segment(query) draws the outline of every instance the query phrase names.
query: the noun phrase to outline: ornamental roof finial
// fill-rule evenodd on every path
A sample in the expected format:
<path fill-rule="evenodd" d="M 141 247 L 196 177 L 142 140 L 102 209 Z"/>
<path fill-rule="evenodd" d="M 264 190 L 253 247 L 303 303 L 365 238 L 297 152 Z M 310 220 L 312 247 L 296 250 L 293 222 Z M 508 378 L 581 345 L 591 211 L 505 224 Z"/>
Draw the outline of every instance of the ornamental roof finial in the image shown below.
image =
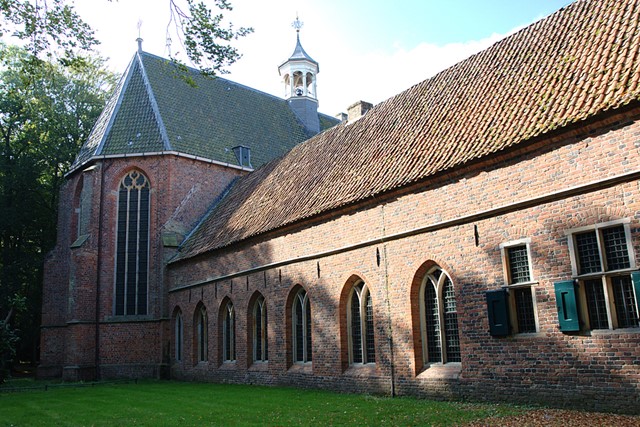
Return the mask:
<path fill-rule="evenodd" d="M 298 14 L 296 14 L 296 20 L 291 24 L 293 28 L 295 28 L 297 33 L 299 33 L 304 24 L 303 22 L 299 20 Z"/>

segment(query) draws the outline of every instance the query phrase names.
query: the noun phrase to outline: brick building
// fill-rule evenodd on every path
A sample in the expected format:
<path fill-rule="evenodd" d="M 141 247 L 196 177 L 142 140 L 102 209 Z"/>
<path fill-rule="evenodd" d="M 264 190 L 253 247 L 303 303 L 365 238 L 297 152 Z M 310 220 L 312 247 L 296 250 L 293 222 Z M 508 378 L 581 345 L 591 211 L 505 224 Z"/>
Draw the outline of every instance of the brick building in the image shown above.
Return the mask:
<path fill-rule="evenodd" d="M 637 413 L 640 407 L 640 326 L 638 317 L 640 232 L 640 4 L 633 0 L 580 0 L 338 126 L 321 114 L 317 128 L 303 124 L 314 106 L 317 65 L 299 45 L 282 68 L 288 96 L 282 101 L 220 79 L 209 83 L 227 92 L 244 90 L 270 105 L 261 113 L 210 114 L 220 96 L 191 95 L 183 113 L 162 109 L 191 88 L 163 94 L 160 60 L 139 52 L 72 169 L 62 193 L 58 245 L 47 262 L 44 294 L 41 374 L 72 378 L 165 375 L 180 379 L 304 386 L 359 392 L 550 403 Z M 236 127 L 227 132 L 203 128 L 239 115 L 259 119 L 261 132 L 235 139 Z M 249 147 L 253 160 L 262 151 L 262 165 L 252 171 L 242 160 Z M 289 133 L 277 113 L 294 119 Z M 282 157 L 269 148 L 277 142 L 284 147 Z M 370 106 L 358 102 L 353 110 L 366 111 Z M 237 159 L 220 147 L 234 146 Z M 134 87 L 148 94 L 135 97 Z M 256 138 L 273 137 L 261 145 Z"/>

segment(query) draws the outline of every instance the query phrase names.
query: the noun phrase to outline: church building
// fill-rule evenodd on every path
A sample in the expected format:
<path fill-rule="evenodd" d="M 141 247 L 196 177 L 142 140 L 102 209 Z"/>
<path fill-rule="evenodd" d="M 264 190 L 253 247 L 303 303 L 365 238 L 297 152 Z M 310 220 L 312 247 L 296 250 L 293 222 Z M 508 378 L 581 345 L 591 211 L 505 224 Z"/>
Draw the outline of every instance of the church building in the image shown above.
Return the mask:
<path fill-rule="evenodd" d="M 153 377 L 216 382 L 294 386 L 364 393 L 545 404 L 632 413 L 640 411 L 640 4 L 635 0 L 579 0 L 380 104 L 355 103 L 348 119 L 341 120 L 318 113 L 317 77 L 320 65 L 303 50 L 298 33 L 293 55 L 278 68 L 286 92 L 284 100 L 221 78 L 207 79 L 190 69 L 195 85 L 185 84 L 174 65 L 139 48 L 72 167 L 61 191 L 57 246 L 47 258 L 44 278 L 40 376 L 76 380 Z"/>

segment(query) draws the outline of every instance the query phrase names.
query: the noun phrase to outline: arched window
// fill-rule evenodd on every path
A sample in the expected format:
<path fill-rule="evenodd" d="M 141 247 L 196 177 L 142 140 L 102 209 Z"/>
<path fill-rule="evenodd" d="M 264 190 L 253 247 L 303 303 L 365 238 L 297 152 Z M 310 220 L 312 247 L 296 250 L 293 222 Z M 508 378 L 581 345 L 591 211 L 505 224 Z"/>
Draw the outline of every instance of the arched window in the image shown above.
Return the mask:
<path fill-rule="evenodd" d="M 438 267 L 433 267 L 425 277 L 421 289 L 421 314 L 424 363 L 438 363 L 461 362 L 455 294 L 453 285 L 448 275 Z"/>
<path fill-rule="evenodd" d="M 227 362 L 236 360 L 235 335 L 235 313 L 232 301 L 228 301 L 223 309 L 222 338 L 223 360 Z"/>
<path fill-rule="evenodd" d="M 293 358 L 294 362 L 307 363 L 312 361 L 312 339 L 311 316 L 311 308 L 307 293 L 304 289 L 300 289 L 294 297 L 292 314 L 293 334 L 292 340 L 293 344 Z"/>
<path fill-rule="evenodd" d="M 116 237 L 115 311 L 116 315 L 147 315 L 148 285 L 149 224 L 150 188 L 147 178 L 139 172 L 134 170 L 128 173 L 120 182 L 118 198 L 118 215 Z"/>
<path fill-rule="evenodd" d="M 175 360 L 178 362 L 182 361 L 183 353 L 183 339 L 184 335 L 182 314 L 179 310 L 176 314 L 174 324 L 175 346 Z"/>
<path fill-rule="evenodd" d="M 354 286 L 351 292 L 347 319 L 347 323 L 349 328 L 350 354 L 350 363 L 357 364 L 375 363 L 375 354 L 372 299 L 367 285 L 361 281 Z"/>
<path fill-rule="evenodd" d="M 261 294 L 255 302 L 253 309 L 253 362 L 264 362 L 268 360 L 268 338 L 267 327 L 268 323 L 267 306 L 264 298 Z"/>
<path fill-rule="evenodd" d="M 204 306 L 200 306 L 196 311 L 195 334 L 196 340 L 197 362 L 204 362 L 208 360 L 208 337 L 207 314 L 206 308 Z"/>

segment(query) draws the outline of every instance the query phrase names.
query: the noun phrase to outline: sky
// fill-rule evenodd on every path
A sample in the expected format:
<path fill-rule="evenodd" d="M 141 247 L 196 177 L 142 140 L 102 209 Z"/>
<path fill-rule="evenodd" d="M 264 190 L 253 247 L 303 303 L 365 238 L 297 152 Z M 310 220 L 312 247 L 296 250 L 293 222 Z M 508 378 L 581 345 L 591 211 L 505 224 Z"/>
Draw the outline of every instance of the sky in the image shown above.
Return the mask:
<path fill-rule="evenodd" d="M 317 77 L 319 111 L 331 115 L 346 111 L 348 106 L 360 100 L 376 104 L 426 79 L 520 29 L 570 4 L 571 0 L 287 0 L 231 0 L 233 11 L 225 13 L 225 23 L 254 28 L 254 33 L 233 43 L 244 57 L 229 68 L 225 78 L 280 97 L 284 97 L 284 86 L 277 69 L 293 52 L 297 35 L 291 23 L 298 17 L 304 24 L 300 33 L 301 44 L 307 53 L 319 63 L 320 71 Z M 94 28 L 101 43 L 98 50 L 113 71 L 123 74 L 136 49 L 136 39 L 140 33 L 144 51 L 167 58 L 166 33 L 169 17 L 169 0 L 75 0 L 75 5 L 80 15 Z M 171 51 L 187 62 L 175 33 L 172 37 Z"/>

